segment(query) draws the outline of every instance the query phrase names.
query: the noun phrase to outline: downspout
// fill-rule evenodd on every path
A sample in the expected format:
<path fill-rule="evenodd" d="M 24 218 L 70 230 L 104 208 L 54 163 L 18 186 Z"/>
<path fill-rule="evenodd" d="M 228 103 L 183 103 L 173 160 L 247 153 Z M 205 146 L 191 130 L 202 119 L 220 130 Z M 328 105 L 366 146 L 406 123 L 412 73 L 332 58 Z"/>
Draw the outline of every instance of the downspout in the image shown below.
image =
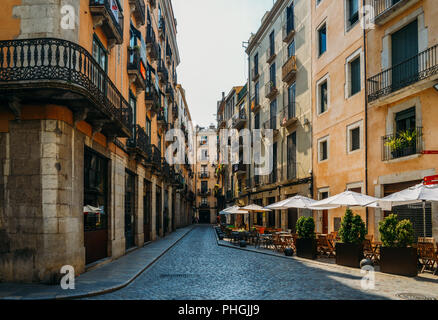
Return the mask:
<path fill-rule="evenodd" d="M 366 0 L 363 0 L 363 26 L 362 24 L 363 30 L 363 36 L 364 58 L 364 78 L 365 100 L 364 104 L 365 108 L 364 131 L 365 163 L 365 191 L 367 195 L 368 193 L 368 147 L 367 149 L 368 141 L 368 134 L 367 136 L 368 130 L 367 131 L 368 125 L 367 126 L 368 121 L 368 103 L 367 98 L 368 94 L 367 79 L 367 45 L 365 21 L 366 14 L 365 10 Z M 369 209 L 370 208 L 366 207 L 366 227 L 369 231 Z"/>

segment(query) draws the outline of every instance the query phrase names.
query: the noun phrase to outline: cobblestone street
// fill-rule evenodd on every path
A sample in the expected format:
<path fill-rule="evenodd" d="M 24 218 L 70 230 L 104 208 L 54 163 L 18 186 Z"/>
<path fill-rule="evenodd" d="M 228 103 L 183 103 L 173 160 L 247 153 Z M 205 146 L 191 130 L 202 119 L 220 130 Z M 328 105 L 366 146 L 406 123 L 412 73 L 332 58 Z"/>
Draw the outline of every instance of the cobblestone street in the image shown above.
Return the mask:
<path fill-rule="evenodd" d="M 211 226 L 199 225 L 132 283 L 127 287 L 109 294 L 94 297 L 89 299 L 122 299 L 173 300 L 238 299 L 250 300 L 326 299 L 400 299 L 399 294 L 419 294 L 438 297 L 438 281 L 424 277 L 414 279 L 376 273 L 375 290 L 361 290 L 361 270 L 302 261 L 297 259 L 288 259 L 224 247 L 217 245 L 215 233 Z"/>

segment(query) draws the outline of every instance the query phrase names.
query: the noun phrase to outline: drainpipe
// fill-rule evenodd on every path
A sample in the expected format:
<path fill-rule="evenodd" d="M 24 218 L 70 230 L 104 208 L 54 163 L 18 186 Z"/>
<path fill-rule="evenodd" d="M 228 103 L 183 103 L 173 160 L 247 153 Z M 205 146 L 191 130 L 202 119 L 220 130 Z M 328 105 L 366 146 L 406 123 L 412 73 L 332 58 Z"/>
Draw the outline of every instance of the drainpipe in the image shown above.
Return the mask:
<path fill-rule="evenodd" d="M 251 147 L 252 145 L 253 147 L 252 128 L 252 122 L 251 115 L 252 117 L 251 104 L 251 62 L 251 56 L 249 52 L 248 54 L 248 88 L 247 92 L 248 106 L 248 127 L 249 131 L 251 134 L 250 138 L 251 142 Z M 248 180 L 250 187 L 248 193 L 248 204 L 251 204 L 252 186 L 251 173 L 252 165 L 252 155 L 251 153 L 250 158 L 250 163 L 248 166 Z M 252 153 L 252 150 L 253 151 L 252 146 L 250 151 Z"/>
<path fill-rule="evenodd" d="M 366 36 L 367 36 L 365 25 L 365 18 L 366 14 L 363 8 L 363 37 L 364 57 L 364 76 L 365 102 L 364 104 L 365 108 L 364 131 L 365 162 L 365 190 L 367 195 L 368 193 L 368 154 L 368 150 L 367 146 L 368 140 L 368 134 L 367 136 L 368 130 L 367 131 L 368 126 L 367 124 L 368 122 L 368 104 L 367 97 L 368 93 L 367 80 L 367 40 Z M 369 209 L 367 206 L 366 211 L 366 223 L 367 231 L 369 228 Z M 364 9 L 366 4 L 366 0 L 363 0 L 363 7 Z"/>

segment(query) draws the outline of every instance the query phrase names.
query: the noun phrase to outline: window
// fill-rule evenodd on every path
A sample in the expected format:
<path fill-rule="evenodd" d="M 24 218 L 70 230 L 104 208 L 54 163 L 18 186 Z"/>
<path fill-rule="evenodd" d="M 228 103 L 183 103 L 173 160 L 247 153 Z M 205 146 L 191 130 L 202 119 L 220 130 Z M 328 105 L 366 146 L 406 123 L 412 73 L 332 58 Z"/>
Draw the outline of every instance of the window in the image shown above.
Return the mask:
<path fill-rule="evenodd" d="M 206 145 L 208 140 L 208 137 L 206 136 L 202 136 L 200 140 L 200 145 Z"/>
<path fill-rule="evenodd" d="M 317 100 L 318 114 L 320 114 L 325 113 L 328 109 L 328 80 L 329 79 L 325 78 L 318 83 L 317 84 L 317 95 L 318 93 Z"/>
<path fill-rule="evenodd" d="M 254 121 L 254 129 L 260 129 L 260 112 L 258 112 L 255 114 Z"/>
<path fill-rule="evenodd" d="M 95 60 L 104 71 L 106 74 L 107 70 L 107 52 L 100 40 L 98 39 L 96 35 L 94 35 L 93 38 L 93 42 L 92 53 L 93 57 Z M 95 84 L 96 84 L 99 89 L 103 89 L 104 87 L 104 81 L 103 77 L 99 76 L 99 73 L 95 72 L 94 75 L 93 79 Z"/>
<path fill-rule="evenodd" d="M 201 168 L 201 174 L 207 174 L 208 172 L 207 165 L 202 165 Z"/>
<path fill-rule="evenodd" d="M 294 118 L 295 116 L 296 109 L 295 108 L 296 87 L 296 85 L 294 82 L 292 85 L 288 87 L 288 104 L 287 108 L 288 112 L 288 119 Z"/>
<path fill-rule="evenodd" d="M 270 82 L 271 88 L 276 88 L 276 66 L 275 61 L 270 67 Z"/>
<path fill-rule="evenodd" d="M 318 143 L 318 160 L 321 162 L 327 160 L 328 160 L 328 137 L 327 137 L 320 139 Z"/>
<path fill-rule="evenodd" d="M 202 149 L 201 152 L 201 161 L 208 161 L 208 149 Z"/>
<path fill-rule="evenodd" d="M 148 144 L 151 144 L 151 121 L 147 116 L 146 119 L 145 125 L 146 125 L 145 129 L 147 137 L 147 140 Z"/>
<path fill-rule="evenodd" d="M 135 136 L 135 132 L 136 114 L 136 98 L 132 92 L 130 90 L 129 99 L 129 103 L 131 108 L 132 114 L 132 126 L 133 136 Z"/>
<path fill-rule="evenodd" d="M 348 146 L 349 144 L 348 151 L 350 152 L 358 150 L 361 148 L 360 144 L 360 127 L 354 127 L 356 128 L 349 129 L 348 132 L 349 137 L 348 140 L 349 141 Z"/>
<path fill-rule="evenodd" d="M 408 130 L 414 130 L 416 127 L 416 116 L 415 107 L 411 107 L 411 108 L 404 110 L 400 112 L 396 113 L 395 118 L 396 129 L 396 133 L 399 133 Z"/>
<path fill-rule="evenodd" d="M 255 104 L 256 106 L 259 105 L 259 82 L 256 82 L 255 87 Z"/>
<path fill-rule="evenodd" d="M 287 177 L 288 179 L 292 179 L 296 178 L 296 132 L 292 132 L 287 138 Z"/>
<path fill-rule="evenodd" d="M 288 45 L 287 49 L 287 53 L 288 59 L 292 56 L 296 55 L 295 54 L 295 40 L 294 40 Z"/>
<path fill-rule="evenodd" d="M 269 57 L 272 57 L 275 53 L 275 35 L 274 31 L 272 31 L 269 37 L 270 50 L 270 54 Z"/>
<path fill-rule="evenodd" d="M 318 40 L 319 46 L 319 55 L 322 55 L 327 49 L 327 45 L 326 40 L 327 42 L 327 37 L 326 24 L 325 24 L 318 30 L 318 34 L 319 42 Z"/>
<path fill-rule="evenodd" d="M 277 124 L 276 118 L 277 112 L 277 100 L 275 100 L 271 102 L 270 107 L 270 119 L 269 128 L 274 130 L 277 129 L 276 123 Z"/>
<path fill-rule="evenodd" d="M 359 4 L 358 0 L 347 0 L 346 6 L 347 18 L 346 24 L 347 26 L 347 31 L 359 21 Z"/>
<path fill-rule="evenodd" d="M 208 181 L 201 181 L 201 191 L 202 193 L 206 193 L 208 190 Z"/>
<path fill-rule="evenodd" d="M 258 67 L 259 67 L 258 64 L 258 53 L 256 53 L 254 57 L 254 74 L 257 75 L 259 74 Z"/>
<path fill-rule="evenodd" d="M 350 63 L 350 80 L 351 84 L 350 95 L 351 96 L 361 91 L 361 73 L 360 56 Z"/>
<path fill-rule="evenodd" d="M 286 12 L 286 33 L 289 34 L 294 28 L 294 3 L 291 4 L 291 5 L 287 7 Z"/>
<path fill-rule="evenodd" d="M 207 205 L 208 203 L 208 198 L 206 197 L 202 197 L 201 200 L 201 204 L 203 205 Z"/>
<path fill-rule="evenodd" d="M 272 162 L 273 160 L 272 171 L 270 177 L 270 183 L 276 183 L 277 181 L 277 143 L 276 141 L 273 145 L 273 149 Z"/>

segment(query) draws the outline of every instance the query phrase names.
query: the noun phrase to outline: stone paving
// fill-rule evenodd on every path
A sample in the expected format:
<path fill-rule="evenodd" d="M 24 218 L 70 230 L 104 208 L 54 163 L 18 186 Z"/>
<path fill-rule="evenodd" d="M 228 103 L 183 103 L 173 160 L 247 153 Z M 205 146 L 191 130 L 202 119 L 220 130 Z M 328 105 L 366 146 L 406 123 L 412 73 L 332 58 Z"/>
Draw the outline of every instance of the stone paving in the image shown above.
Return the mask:
<path fill-rule="evenodd" d="M 330 299 L 401 299 L 397 294 L 420 294 L 438 298 L 438 277 L 424 277 L 408 278 L 384 274 L 379 272 L 375 273 L 375 290 L 365 290 L 361 288 L 362 270 L 295 258 L 288 258 L 243 250 L 218 245 L 214 229 L 210 226 L 198 226 L 164 255 L 146 271 L 130 284 L 122 289 L 111 293 L 93 297 L 88 299 L 134 299 L 163 300 L 231 300 L 235 299 L 252 300 Z"/>
<path fill-rule="evenodd" d="M 141 248 L 135 250 L 116 260 L 81 275 L 75 279 L 75 290 L 62 290 L 59 285 L 53 286 L 37 284 L 0 283 L 0 299 L 59 299 L 80 297 L 104 293 L 125 286 L 132 281 L 164 254 L 173 246 L 192 230 L 192 226 L 179 229 L 165 237 L 151 243 Z"/>

